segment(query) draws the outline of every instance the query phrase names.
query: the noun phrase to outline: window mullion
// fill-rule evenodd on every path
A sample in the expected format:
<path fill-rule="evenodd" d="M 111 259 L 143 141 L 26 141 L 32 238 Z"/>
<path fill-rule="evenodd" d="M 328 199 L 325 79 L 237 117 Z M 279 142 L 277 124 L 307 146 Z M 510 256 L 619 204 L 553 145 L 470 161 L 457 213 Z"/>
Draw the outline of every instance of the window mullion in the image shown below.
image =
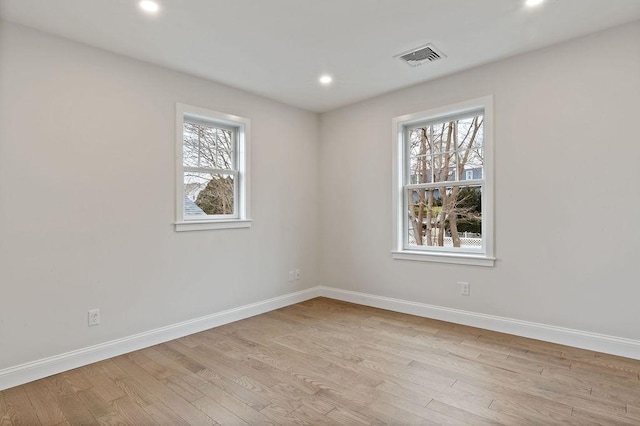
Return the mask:
<path fill-rule="evenodd" d="M 182 167 L 185 172 L 199 173 L 222 174 L 232 175 L 236 176 L 240 173 L 238 170 L 226 169 L 203 168 L 203 167 Z"/>
<path fill-rule="evenodd" d="M 452 187 L 456 186 L 459 187 L 476 186 L 480 186 L 484 184 L 483 180 L 476 179 L 467 181 L 464 180 L 460 181 L 443 181 L 430 183 L 410 184 L 406 184 L 402 187 L 406 190 L 413 189 L 429 189 L 445 187 Z"/>

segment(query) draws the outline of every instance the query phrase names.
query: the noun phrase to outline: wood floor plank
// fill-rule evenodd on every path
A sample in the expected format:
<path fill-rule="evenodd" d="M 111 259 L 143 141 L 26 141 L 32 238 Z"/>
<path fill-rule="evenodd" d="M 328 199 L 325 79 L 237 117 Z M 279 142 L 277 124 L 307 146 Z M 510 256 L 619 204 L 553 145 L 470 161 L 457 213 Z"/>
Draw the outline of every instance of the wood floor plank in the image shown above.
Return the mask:
<path fill-rule="evenodd" d="M 116 411 L 112 410 L 103 416 L 96 418 L 97 424 L 104 426 L 118 426 L 125 425 L 129 424 L 127 420 Z"/>
<path fill-rule="evenodd" d="M 192 424 L 204 424 L 213 425 L 216 423 L 211 418 L 180 397 L 172 391 L 164 386 L 161 382 L 149 374 L 139 366 L 129 359 L 125 357 L 117 357 L 113 359 L 117 366 L 127 373 L 151 394 L 158 399 L 183 419 Z"/>
<path fill-rule="evenodd" d="M 11 424 L 7 410 L 6 405 L 3 394 L 0 390 L 0 426 L 11 426 Z"/>
<path fill-rule="evenodd" d="M 192 402 L 203 397 L 204 394 L 181 378 L 180 376 L 171 376 L 168 378 L 161 381 L 167 387 L 172 390 L 178 395 L 187 401 Z"/>
<path fill-rule="evenodd" d="M 65 421 L 67 421 L 54 396 L 43 381 L 36 381 L 23 386 L 29 399 L 40 422 L 44 424 L 49 424 L 56 425 Z"/>
<path fill-rule="evenodd" d="M 127 396 L 134 400 L 139 405 L 143 407 L 156 403 L 159 399 L 142 384 L 140 383 L 132 377 L 124 377 L 122 378 L 116 379 L 116 384 L 124 393 Z"/>
<path fill-rule="evenodd" d="M 470 392 L 454 386 L 447 388 L 434 389 L 424 384 L 420 386 L 412 382 L 404 381 L 395 381 L 387 380 L 376 388 L 378 389 L 397 396 L 413 403 L 426 406 L 431 400 L 437 398 L 443 401 L 456 400 L 456 406 L 464 407 L 470 405 L 482 407 L 488 407 L 494 399 L 481 392 Z"/>
<path fill-rule="evenodd" d="M 146 355 L 146 351 L 145 350 L 142 350 L 138 351 L 132 352 L 126 355 L 134 362 L 139 365 L 142 365 L 150 361 L 150 358 Z"/>
<path fill-rule="evenodd" d="M 39 424 L 40 422 L 28 397 L 24 387 L 15 387 L 3 391 L 4 400 L 6 412 L 6 417 L 8 417 L 10 423 L 15 426 L 22 425 L 26 425 Z"/>
<path fill-rule="evenodd" d="M 290 359 L 298 359 L 298 362 L 308 362 L 312 365 L 322 364 L 326 362 L 326 368 L 330 375 L 334 377 L 338 376 L 353 383 L 359 383 L 366 386 L 375 387 L 383 381 L 372 372 L 357 368 L 356 361 L 324 351 L 321 347 L 303 343 L 292 344 L 288 339 L 290 346 L 272 345 L 271 348 L 281 357 L 288 355 Z M 298 351 L 292 348 L 293 345 Z"/>
<path fill-rule="evenodd" d="M 101 398 L 108 402 L 118 399 L 126 395 L 126 394 L 113 380 L 108 377 L 103 373 L 97 373 L 99 374 L 94 374 L 88 377 L 88 379 L 92 384 L 95 391 L 99 394 Z"/>
<path fill-rule="evenodd" d="M 640 425 L 640 361 L 454 324 L 322 298 L 318 298 L 83 367 L 0 392 L 0 426 L 29 425 L 125 424 L 130 425 L 279 425 L 301 424 L 364 425 L 410 424 L 471 425 Z"/>
<path fill-rule="evenodd" d="M 593 384 L 591 395 L 604 401 L 611 401 L 617 403 L 640 406 L 640 393 L 638 387 L 620 386 L 608 384 Z"/>
<path fill-rule="evenodd" d="M 394 406 L 405 411 L 441 425 L 448 425 L 455 426 L 469 424 L 473 424 L 461 420 L 449 415 L 444 414 L 434 410 L 427 405 L 425 406 L 416 404 L 401 398 L 399 398 L 389 402 L 389 403 Z M 471 419 L 471 416 L 466 417 Z"/>
<path fill-rule="evenodd" d="M 640 425 L 640 406 L 627 405 L 626 410 L 627 416 L 630 418 L 637 420 Z"/>
<path fill-rule="evenodd" d="M 299 420 L 297 423 L 316 425 L 332 425 L 336 423 L 332 419 L 317 411 L 311 407 L 305 405 L 301 405 L 301 406 L 292 412 L 292 416 Z"/>
<path fill-rule="evenodd" d="M 243 376 L 235 380 L 239 385 L 261 396 L 270 402 L 270 404 L 275 404 L 286 408 L 291 411 L 299 407 L 301 403 L 299 399 L 289 398 L 285 395 L 279 392 L 277 388 L 266 385 L 254 378 L 247 376 Z"/>
<path fill-rule="evenodd" d="M 247 425 L 249 424 L 239 417 L 219 404 L 215 401 L 207 397 L 203 397 L 191 403 L 204 413 L 221 425 Z"/>
<path fill-rule="evenodd" d="M 185 347 L 180 348 L 186 355 L 193 359 L 203 363 L 207 367 L 231 379 L 236 379 L 242 376 L 250 376 L 255 377 L 267 385 L 273 385 L 279 382 L 278 380 L 251 367 L 225 356 L 225 354 L 218 351 L 214 348 L 207 346 L 199 346 L 193 349 Z"/>
<path fill-rule="evenodd" d="M 180 376 L 180 375 L 193 377 L 195 378 L 199 377 L 197 372 L 195 375 L 182 364 L 178 361 L 169 357 L 162 353 L 154 349 L 153 351 L 148 352 L 148 356 L 153 360 L 140 366 L 150 374 L 158 379 L 162 380 L 174 376 Z"/>
<path fill-rule="evenodd" d="M 141 408 L 157 423 L 160 425 L 187 426 L 190 424 L 184 420 L 163 404 L 160 402 L 158 402 Z"/>
<path fill-rule="evenodd" d="M 435 399 L 430 401 L 427 407 L 429 409 L 447 417 L 454 419 L 462 424 L 475 425 L 482 425 L 486 426 L 498 424 L 498 422 L 486 418 L 482 416 L 458 407 L 444 403 Z"/>
<path fill-rule="evenodd" d="M 318 392 L 318 397 L 326 399 L 330 403 L 339 407 L 348 408 L 367 419 L 371 419 L 372 423 L 389 424 L 398 423 L 399 421 L 391 416 L 387 415 L 380 411 L 380 407 L 388 404 L 390 400 L 395 400 L 392 395 L 382 391 L 370 391 L 366 389 L 359 388 L 347 389 L 339 385 L 324 389 Z M 402 412 L 404 416 L 411 416 L 411 414 Z M 375 411 L 372 404 L 379 408 Z"/>
<path fill-rule="evenodd" d="M 74 424 L 91 424 L 96 423 L 96 419 L 89 411 L 74 391 L 72 387 L 66 379 L 64 374 L 43 379 L 50 391 L 54 396 L 58 405 L 69 423 Z"/>
<path fill-rule="evenodd" d="M 199 387 L 200 391 L 223 407 L 237 416 L 244 421 L 250 424 L 273 424 L 268 418 L 263 415 L 257 410 L 240 399 L 227 392 L 223 389 L 210 383 L 206 383 L 204 386 Z"/>
<path fill-rule="evenodd" d="M 290 410 L 287 408 L 279 406 L 277 403 L 272 403 L 260 410 L 261 414 L 268 418 L 273 422 L 277 424 L 286 425 L 292 425 L 300 422 L 299 420 L 291 414 Z"/>
<path fill-rule="evenodd" d="M 171 367 L 165 364 L 156 361 L 157 358 L 153 360 L 140 365 L 140 367 L 158 379 L 163 380 L 182 372 L 184 368 L 174 361 L 175 360 L 170 359 L 172 365 Z M 155 356 L 163 356 L 162 354 L 156 353 Z"/>
<path fill-rule="evenodd" d="M 451 373 L 439 368 L 425 365 L 415 366 L 413 361 L 408 365 L 394 365 L 388 368 L 388 363 L 378 362 L 371 357 L 361 363 L 362 366 L 385 376 L 385 378 L 397 379 L 405 382 L 419 385 L 423 384 L 430 389 L 441 391 L 449 388 L 455 383 L 457 375 Z"/>
<path fill-rule="evenodd" d="M 614 368 L 622 369 L 628 371 L 633 371 L 640 375 L 640 365 L 634 360 L 613 355 L 600 353 L 594 353 L 594 362 Z"/>
<path fill-rule="evenodd" d="M 362 414 L 352 410 L 346 407 L 339 406 L 325 415 L 340 425 L 351 426 L 362 426 L 374 424 L 382 424 L 382 422 L 377 421 L 373 418 L 366 417 Z"/>
<path fill-rule="evenodd" d="M 317 384 L 309 380 L 303 375 L 296 374 L 296 371 L 282 370 L 278 369 L 255 358 L 247 358 L 242 361 L 243 364 L 271 377 L 281 383 L 285 383 L 295 387 L 299 391 L 311 395 L 316 393 L 320 389 Z"/>
<path fill-rule="evenodd" d="M 572 413 L 572 418 L 576 420 L 575 424 L 581 426 L 587 424 L 594 424 L 608 426 L 608 425 L 625 426 L 638 426 L 638 421 L 632 418 L 620 416 L 608 415 L 601 413 L 595 413 L 579 408 L 575 408 Z"/>
<path fill-rule="evenodd" d="M 555 415 L 561 416 L 570 415 L 572 406 L 562 402 L 560 394 L 556 392 L 546 392 L 542 390 L 518 387 L 517 384 L 512 384 L 486 383 L 470 378 L 465 378 L 466 382 L 458 381 L 454 386 L 459 389 L 463 389 L 469 392 L 478 394 L 484 391 L 486 396 L 493 398 L 492 408 L 500 407 L 506 412 L 512 412 L 512 409 L 506 410 L 506 407 L 521 406 L 518 410 L 525 412 L 531 408 L 533 414 L 540 412 L 545 413 L 550 416 Z"/>
<path fill-rule="evenodd" d="M 573 409 L 569 406 L 564 406 L 548 403 L 542 403 L 539 399 L 532 403 L 528 399 L 522 398 L 512 397 L 505 395 L 498 399 L 494 400 L 489 408 L 496 411 L 507 412 L 516 412 L 529 418 L 534 419 L 539 419 L 539 421 L 549 421 L 553 423 L 564 422 L 571 414 Z"/>
<path fill-rule="evenodd" d="M 87 389 L 77 392 L 78 397 L 93 417 L 97 418 L 102 417 L 106 418 L 117 417 L 116 413 L 109 401 L 104 400 L 94 388 Z"/>
<path fill-rule="evenodd" d="M 176 348 L 187 347 L 175 341 L 173 342 L 169 342 L 156 346 L 156 350 L 182 367 L 195 375 L 200 371 L 206 368 L 206 366 L 198 362 L 194 359 L 186 355 Z"/>
<path fill-rule="evenodd" d="M 91 388 L 93 385 L 87 378 L 79 369 L 77 369 L 63 373 L 62 374 L 64 380 L 68 383 L 70 387 L 73 392 L 77 392 L 81 390 L 85 390 Z"/>
<path fill-rule="evenodd" d="M 133 400 L 127 396 L 125 396 L 112 402 L 111 404 L 115 410 L 128 424 L 137 425 L 157 425 L 154 419 L 146 413 L 146 411 Z"/>
<path fill-rule="evenodd" d="M 238 399 L 245 403 L 254 409 L 259 411 L 271 403 L 269 399 L 252 391 L 230 379 L 218 375 L 214 372 L 210 370 L 204 370 L 199 373 L 199 376 L 203 378 L 212 384 L 222 389 L 228 393 L 233 395 Z"/>
<path fill-rule="evenodd" d="M 436 402 L 430 402 L 431 409 L 446 415 L 457 417 L 454 413 L 456 409 L 481 417 L 487 421 L 494 422 L 505 425 L 532 426 L 537 426 L 541 423 L 532 420 L 525 416 L 521 416 L 517 414 L 508 413 L 492 410 L 487 406 L 483 406 L 476 404 L 445 396 L 440 396 Z M 471 419 L 471 416 L 464 418 Z"/>
<path fill-rule="evenodd" d="M 437 423 L 394 406 L 386 402 L 375 402 L 370 405 L 371 410 L 376 413 L 378 417 L 382 419 L 385 423 L 393 424 L 394 423 L 406 425 L 437 425 Z"/>

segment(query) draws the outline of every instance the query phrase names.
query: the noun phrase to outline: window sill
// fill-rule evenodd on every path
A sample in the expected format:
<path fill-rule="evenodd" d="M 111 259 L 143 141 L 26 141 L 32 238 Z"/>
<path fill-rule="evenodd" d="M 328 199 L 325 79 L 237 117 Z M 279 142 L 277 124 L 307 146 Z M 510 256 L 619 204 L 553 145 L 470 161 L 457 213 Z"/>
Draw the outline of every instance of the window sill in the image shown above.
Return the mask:
<path fill-rule="evenodd" d="M 250 228 L 252 220 L 234 220 L 199 221 L 196 220 L 190 221 L 175 222 L 175 228 L 176 232 L 208 230 L 227 229 Z"/>
<path fill-rule="evenodd" d="M 399 260 L 419 261 L 430 262 L 467 265 L 489 267 L 493 267 L 496 259 L 494 257 L 490 257 L 483 255 L 477 255 L 465 253 L 438 253 L 430 252 L 408 251 L 392 251 L 392 258 Z"/>

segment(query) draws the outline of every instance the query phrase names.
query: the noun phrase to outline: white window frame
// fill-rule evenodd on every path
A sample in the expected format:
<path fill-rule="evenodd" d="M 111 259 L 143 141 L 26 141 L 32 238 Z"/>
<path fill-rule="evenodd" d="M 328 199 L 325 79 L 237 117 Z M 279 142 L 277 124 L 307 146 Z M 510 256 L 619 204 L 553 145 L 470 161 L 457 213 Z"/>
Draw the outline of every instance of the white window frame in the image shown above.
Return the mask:
<path fill-rule="evenodd" d="M 186 231 L 239 228 L 249 228 L 251 224 L 250 214 L 249 179 L 249 163 L 250 119 L 181 103 L 176 103 L 176 149 L 175 153 L 176 167 L 176 218 L 175 227 L 176 231 Z M 230 215 L 213 215 L 185 217 L 184 212 L 184 175 L 183 152 L 184 137 L 183 130 L 185 121 L 196 121 L 222 128 L 233 129 L 235 136 L 234 157 L 235 167 L 233 171 L 220 170 L 216 172 L 235 175 L 234 213 Z"/>
<path fill-rule="evenodd" d="M 392 157 L 393 186 L 392 190 L 393 204 L 393 244 L 391 252 L 394 259 L 448 263 L 483 266 L 495 266 L 494 249 L 494 184 L 493 180 L 494 160 L 493 95 L 393 118 L 392 123 L 393 150 Z M 483 110 L 484 118 L 483 124 L 484 138 L 483 178 L 465 181 L 465 185 L 478 185 L 482 187 L 482 226 L 483 248 L 478 250 L 459 251 L 439 247 L 409 248 L 405 240 L 408 230 L 408 221 L 405 204 L 404 187 L 410 184 L 406 170 L 408 152 L 406 141 L 408 128 L 422 123 L 443 121 L 478 110 Z"/>

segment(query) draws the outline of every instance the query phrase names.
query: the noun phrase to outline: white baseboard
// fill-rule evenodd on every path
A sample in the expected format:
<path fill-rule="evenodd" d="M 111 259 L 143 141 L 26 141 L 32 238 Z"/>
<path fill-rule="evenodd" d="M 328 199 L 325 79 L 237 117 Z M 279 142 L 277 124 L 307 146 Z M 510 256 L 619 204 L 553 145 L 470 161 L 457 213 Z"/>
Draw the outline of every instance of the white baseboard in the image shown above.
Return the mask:
<path fill-rule="evenodd" d="M 640 360 L 640 341 L 566 328 L 502 317 L 437 306 L 415 302 L 321 286 L 319 292 L 321 296 L 343 301 L 440 320 L 530 338 L 589 350 L 621 356 Z"/>
<path fill-rule="evenodd" d="M 320 296 L 353 303 L 460 324 L 581 348 L 640 360 L 640 341 L 536 323 L 415 302 L 322 286 L 312 288 L 171 325 L 89 347 L 80 349 L 12 367 L 0 370 L 0 390 L 6 389 L 69 370 L 219 326 L 274 310 Z"/>
<path fill-rule="evenodd" d="M 0 370 L 0 390 L 6 389 L 106 359 L 206 330 L 314 298 L 319 296 L 319 287 L 312 288 L 201 317 L 96 345 L 84 348 Z"/>

